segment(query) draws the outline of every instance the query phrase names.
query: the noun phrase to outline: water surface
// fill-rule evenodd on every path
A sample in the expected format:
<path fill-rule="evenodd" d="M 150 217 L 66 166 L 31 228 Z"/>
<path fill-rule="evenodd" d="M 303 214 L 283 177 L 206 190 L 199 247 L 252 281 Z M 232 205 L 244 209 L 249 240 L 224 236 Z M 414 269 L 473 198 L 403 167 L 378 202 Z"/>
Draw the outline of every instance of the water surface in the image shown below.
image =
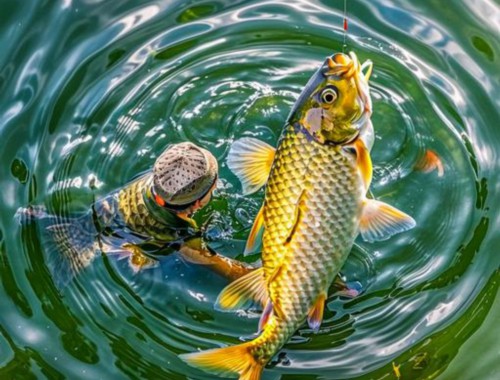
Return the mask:
<path fill-rule="evenodd" d="M 235 343 L 256 333 L 258 312 L 223 313 L 213 310 L 214 301 L 227 280 L 172 255 L 163 259 L 160 267 L 137 275 L 123 262 L 102 256 L 64 289 L 58 291 L 47 267 L 40 240 L 33 228 L 21 228 L 14 218 L 17 208 L 40 203 L 59 216 L 87 210 L 92 201 L 116 189 L 149 167 L 168 144 L 188 140 L 212 150 L 222 167 L 216 199 L 198 218 L 215 215 L 209 228 L 213 246 L 222 253 L 238 258 L 264 193 L 241 197 L 239 182 L 224 164 L 231 142 L 240 137 L 253 136 L 274 144 L 299 92 L 326 55 L 342 49 L 343 1 L 97 1 L 0 1 L 0 142 L 0 211 L 0 378 L 98 379 L 102 378 L 209 379 L 213 377 L 182 363 L 177 354 Z M 353 300 L 330 295 L 323 326 L 317 335 L 302 327 L 266 370 L 264 379 L 396 379 L 393 365 L 400 366 L 401 379 L 496 379 L 500 372 L 499 335 L 500 301 L 497 294 L 500 278 L 499 185 L 500 7 L 491 0 L 436 1 L 349 0 L 348 50 L 375 63 L 371 81 L 376 139 L 372 154 L 374 165 L 373 195 L 413 215 L 419 226 L 387 241 L 370 244 L 358 241 L 343 271 L 348 281 L 359 281 L 365 292 Z M 438 153 L 445 167 L 443 176 L 414 169 L 428 149 Z"/>

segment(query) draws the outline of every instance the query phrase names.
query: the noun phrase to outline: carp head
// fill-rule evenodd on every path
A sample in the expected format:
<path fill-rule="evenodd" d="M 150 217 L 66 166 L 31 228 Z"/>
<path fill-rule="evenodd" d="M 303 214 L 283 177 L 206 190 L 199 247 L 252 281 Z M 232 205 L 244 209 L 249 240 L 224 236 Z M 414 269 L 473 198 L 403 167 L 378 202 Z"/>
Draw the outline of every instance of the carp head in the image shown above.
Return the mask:
<path fill-rule="evenodd" d="M 318 142 L 324 144 L 341 145 L 351 142 L 359 135 L 360 131 L 370 118 L 372 110 L 372 105 L 369 90 L 368 81 L 372 68 L 371 60 L 360 65 L 356 55 L 352 52 L 348 55 L 339 53 L 327 58 L 321 68 L 315 73 L 306 86 L 295 105 L 290 118 L 290 123 L 298 123 Z"/>

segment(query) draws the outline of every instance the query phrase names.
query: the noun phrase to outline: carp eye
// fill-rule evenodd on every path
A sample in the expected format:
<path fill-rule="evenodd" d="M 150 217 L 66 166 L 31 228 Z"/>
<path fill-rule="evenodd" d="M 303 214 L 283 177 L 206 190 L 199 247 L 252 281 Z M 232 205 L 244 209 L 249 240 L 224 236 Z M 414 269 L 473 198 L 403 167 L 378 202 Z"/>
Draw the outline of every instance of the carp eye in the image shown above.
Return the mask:
<path fill-rule="evenodd" d="M 337 90 L 335 87 L 326 87 L 321 93 L 320 98 L 323 103 L 328 104 L 332 104 L 337 98 L 338 97 Z"/>

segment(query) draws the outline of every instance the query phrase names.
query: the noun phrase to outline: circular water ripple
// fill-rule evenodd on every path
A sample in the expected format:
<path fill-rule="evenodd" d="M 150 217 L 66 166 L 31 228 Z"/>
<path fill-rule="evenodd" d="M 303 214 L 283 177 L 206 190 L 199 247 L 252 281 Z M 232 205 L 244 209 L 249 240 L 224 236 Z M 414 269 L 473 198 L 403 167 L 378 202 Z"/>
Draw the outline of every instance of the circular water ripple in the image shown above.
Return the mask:
<path fill-rule="evenodd" d="M 188 140 L 211 150 L 220 162 L 220 184 L 215 201 L 202 214 L 216 214 L 211 224 L 212 241 L 221 253 L 238 256 L 264 193 L 242 198 L 238 181 L 224 163 L 231 143 L 242 136 L 253 136 L 275 144 L 292 105 L 312 73 L 327 55 L 342 49 L 342 3 L 331 9 L 328 2 L 274 1 L 241 2 L 210 1 L 138 6 L 64 2 L 64 7 L 51 9 L 62 21 L 51 24 L 52 33 L 61 30 L 62 42 L 38 39 L 39 47 L 17 75 L 25 101 L 10 105 L 13 119 L 24 117 L 33 103 L 32 134 L 24 139 L 27 149 L 9 166 L 20 183 L 29 183 L 20 193 L 18 204 L 10 204 L 10 214 L 28 202 L 45 204 L 49 210 L 63 216 L 88 209 L 93 200 L 116 189 L 149 168 L 167 144 Z M 375 63 L 371 81 L 376 139 L 372 154 L 374 168 L 373 195 L 413 215 L 418 227 L 387 241 L 369 244 L 359 240 L 342 271 L 347 280 L 361 283 L 364 293 L 351 300 L 331 294 L 319 334 L 302 327 L 267 370 L 286 379 L 298 375 L 312 379 L 383 378 L 393 371 L 392 362 L 403 363 L 402 372 L 411 378 L 426 378 L 442 371 L 458 349 L 440 352 L 439 333 L 453 327 L 470 310 L 500 263 L 486 248 L 493 210 L 490 182 L 495 178 L 498 136 L 490 123 L 500 115 L 490 98 L 495 87 L 486 70 L 473 60 L 454 30 L 431 15 L 399 8 L 402 4 L 381 0 L 357 5 L 351 10 L 348 49 L 356 52 L 361 61 L 370 59 Z M 213 310 L 213 303 L 228 281 L 175 255 L 163 258 L 160 267 L 135 275 L 125 262 L 107 256 L 98 259 L 60 293 L 54 286 L 43 259 L 43 249 L 33 229 L 28 228 L 7 239 L 8 258 L 2 272 L 13 273 L 9 296 L 24 317 L 20 322 L 10 325 L 17 315 L 11 307 L 2 319 L 13 342 L 25 342 L 31 349 L 23 354 L 35 361 L 30 371 L 84 378 L 135 377 L 176 379 L 212 377 L 185 365 L 176 357 L 180 353 L 237 343 L 255 335 L 259 313 L 253 310 L 229 314 Z M 437 153 L 444 165 L 444 175 L 416 170 L 427 149 Z M 57 63 L 50 70 L 42 65 L 49 51 Z M 12 255 L 22 238 L 23 255 Z M 35 103 L 43 88 L 43 103 Z"/>

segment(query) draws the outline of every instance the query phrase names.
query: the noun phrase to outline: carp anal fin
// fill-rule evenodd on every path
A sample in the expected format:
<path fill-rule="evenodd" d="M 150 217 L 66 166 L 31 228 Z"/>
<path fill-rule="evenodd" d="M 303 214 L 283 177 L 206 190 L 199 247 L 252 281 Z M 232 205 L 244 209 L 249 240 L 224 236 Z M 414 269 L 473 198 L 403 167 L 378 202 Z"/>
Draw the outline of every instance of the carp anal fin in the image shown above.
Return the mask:
<path fill-rule="evenodd" d="M 416 222 L 412 217 L 390 205 L 373 199 L 365 199 L 364 201 L 363 210 L 360 222 L 360 230 L 363 240 L 370 242 L 385 240 L 396 234 L 409 230 L 416 226 Z"/>
<path fill-rule="evenodd" d="M 228 155 L 227 162 L 229 169 L 241 180 L 243 191 L 243 195 L 247 195 L 255 192 L 265 185 L 269 176 L 272 164 L 274 160 L 275 153 L 275 149 L 268 144 L 257 139 L 245 137 L 236 141 L 231 147 Z"/>
<path fill-rule="evenodd" d="M 263 305 L 267 303 L 268 299 L 266 284 L 264 277 L 264 272 L 263 268 L 258 268 L 234 281 L 223 289 L 216 300 L 215 308 L 221 310 L 233 310 L 247 306 L 253 302 L 257 302 Z"/>
<path fill-rule="evenodd" d="M 307 321 L 309 326 L 314 332 L 318 332 L 323 319 L 324 307 L 325 307 L 326 295 L 325 293 L 321 293 L 314 304 L 310 310 L 308 314 Z"/>
<path fill-rule="evenodd" d="M 264 223 L 263 212 L 264 206 L 262 206 L 256 216 L 245 247 L 244 254 L 245 256 L 253 252 L 255 248 L 257 242 L 257 238 L 263 228 L 263 221 Z"/>

